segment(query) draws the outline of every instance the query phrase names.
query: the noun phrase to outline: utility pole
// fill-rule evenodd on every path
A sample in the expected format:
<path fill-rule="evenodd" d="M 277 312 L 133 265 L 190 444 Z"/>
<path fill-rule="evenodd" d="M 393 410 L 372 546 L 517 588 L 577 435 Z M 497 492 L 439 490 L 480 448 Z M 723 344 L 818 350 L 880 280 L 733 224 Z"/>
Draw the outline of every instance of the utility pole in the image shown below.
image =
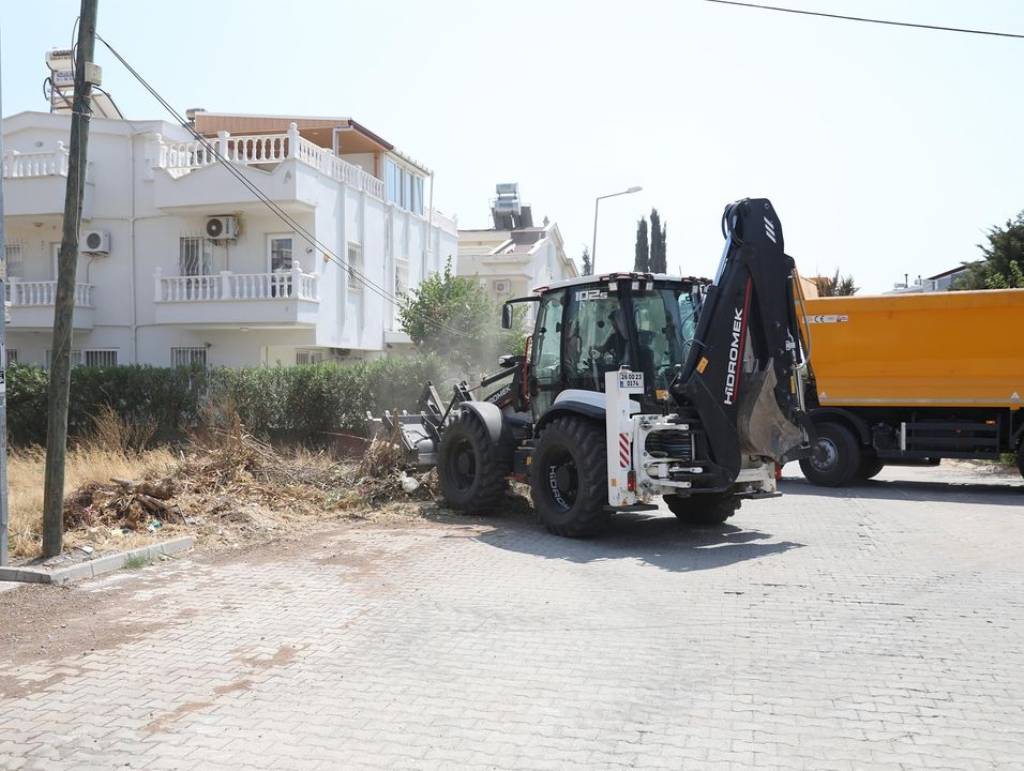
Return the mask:
<path fill-rule="evenodd" d="M 62 240 L 59 253 L 48 399 L 47 450 L 45 467 L 43 525 L 43 557 L 58 556 L 62 550 L 63 522 L 63 503 L 70 382 L 70 357 L 72 342 L 72 326 L 81 216 L 86 167 L 92 86 L 99 85 L 99 69 L 93 64 L 98 0 L 82 0 L 75 60 L 74 93 L 71 121 L 67 182 L 64 211 Z"/>
<path fill-rule="evenodd" d="M 0 315 L 0 566 L 7 565 L 9 556 L 9 545 L 8 541 L 9 521 L 7 478 L 7 440 L 6 417 L 6 303 L 7 268 L 4 217 L 4 205 L 2 184 L 0 184 L 0 298 L 3 302 L 3 311 Z M 3 158 L 3 137 L 0 133 L 0 158 Z M 2 94 L 0 94 L 0 114 L 2 114 Z"/>

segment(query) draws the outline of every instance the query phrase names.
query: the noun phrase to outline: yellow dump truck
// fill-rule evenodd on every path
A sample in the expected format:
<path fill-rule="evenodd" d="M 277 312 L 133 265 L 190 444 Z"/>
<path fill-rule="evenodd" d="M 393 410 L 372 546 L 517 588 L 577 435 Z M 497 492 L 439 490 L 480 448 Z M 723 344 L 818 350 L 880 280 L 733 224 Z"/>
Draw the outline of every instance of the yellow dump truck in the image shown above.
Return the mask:
<path fill-rule="evenodd" d="M 805 400 L 818 433 L 812 456 L 800 462 L 804 474 L 813 484 L 841 486 L 876 475 L 886 465 L 937 464 L 941 458 L 996 458 L 1005 453 L 1017 453 L 1018 465 L 1024 475 L 1024 307 L 1024 289 L 807 299 L 805 329 L 810 342 L 811 375 Z"/>

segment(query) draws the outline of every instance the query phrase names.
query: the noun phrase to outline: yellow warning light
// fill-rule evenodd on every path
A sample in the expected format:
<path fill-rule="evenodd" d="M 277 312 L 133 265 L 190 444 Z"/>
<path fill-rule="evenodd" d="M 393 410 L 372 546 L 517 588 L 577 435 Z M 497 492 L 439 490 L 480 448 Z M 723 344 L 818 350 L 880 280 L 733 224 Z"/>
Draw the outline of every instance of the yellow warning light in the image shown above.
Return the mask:
<path fill-rule="evenodd" d="M 702 357 L 698 363 L 697 367 L 697 371 L 701 374 L 703 374 L 709 362 L 709 361 L 706 357 Z"/>

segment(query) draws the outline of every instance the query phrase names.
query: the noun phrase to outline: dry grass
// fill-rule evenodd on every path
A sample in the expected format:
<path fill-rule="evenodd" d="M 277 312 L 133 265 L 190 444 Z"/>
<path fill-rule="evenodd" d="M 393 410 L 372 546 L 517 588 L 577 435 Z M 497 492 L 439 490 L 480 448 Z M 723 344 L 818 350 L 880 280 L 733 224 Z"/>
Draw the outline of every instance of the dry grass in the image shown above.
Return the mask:
<path fill-rule="evenodd" d="M 34 557 L 40 554 L 42 517 L 45 452 L 40 448 L 13 451 L 9 457 L 8 468 L 11 554 L 15 557 Z M 65 474 L 65 496 L 87 484 L 112 478 L 138 479 L 148 475 L 167 473 L 175 464 L 175 457 L 166 449 L 157 449 L 131 453 L 99 448 L 86 443 L 68 452 Z M 69 531 L 66 544 L 71 547 L 87 540 L 91 543 L 99 541 L 98 548 L 102 548 L 103 542 L 114 537 L 107 532 Z"/>
<path fill-rule="evenodd" d="M 420 476 L 415 491 L 402 489 L 410 484 L 402 469 L 402 456 L 397 436 L 378 439 L 370 445 L 360 463 L 341 464 L 326 454 L 299 449 L 278 450 L 250 436 L 230 404 L 207 410 L 203 427 L 177 456 L 166 449 L 143 449 L 152 437 L 152 427 L 124 422 L 111 410 L 97 415 L 94 433 L 69 452 L 65 480 L 65 549 L 88 543 L 98 551 L 127 548 L 159 538 L 189 533 L 205 546 L 232 547 L 302 531 L 321 520 L 341 516 L 380 519 L 409 516 L 416 506 L 389 506 L 394 502 L 432 499 L 436 484 L 429 474 Z M 17 558 L 32 558 L 40 553 L 45 453 L 40 449 L 14 451 L 9 462 L 12 555 Z"/>

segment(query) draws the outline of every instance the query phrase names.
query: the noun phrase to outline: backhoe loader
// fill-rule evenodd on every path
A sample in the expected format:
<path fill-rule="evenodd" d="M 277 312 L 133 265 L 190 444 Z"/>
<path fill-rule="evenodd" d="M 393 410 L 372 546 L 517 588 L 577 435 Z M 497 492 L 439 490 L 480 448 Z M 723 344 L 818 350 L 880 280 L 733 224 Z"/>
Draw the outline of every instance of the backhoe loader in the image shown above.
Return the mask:
<path fill-rule="evenodd" d="M 799 293 L 793 260 L 784 253 L 782 226 L 767 199 L 744 199 L 726 207 L 722 222 L 726 244 L 714 281 L 646 273 L 614 273 L 576 278 L 537 288 L 533 295 L 504 303 L 501 326 L 511 327 L 515 305 L 536 303 L 534 328 L 524 355 L 501 357 L 501 371 L 481 381 L 482 388 L 506 381 L 490 395 L 479 399 L 464 381 L 446 405 L 428 382 L 417 414 L 386 414 L 377 423 L 399 432 L 412 464 L 437 467 L 442 494 L 451 508 L 478 513 L 501 505 L 510 478 L 528 483 L 539 519 L 553 533 L 577 538 L 599 531 L 614 511 L 653 509 L 659 495 L 679 518 L 695 525 L 719 525 L 735 512 L 743 499 L 777 496 L 775 466 L 809 454 L 812 426 L 804 411 L 802 379 L 806 370 L 795 304 Z"/>

